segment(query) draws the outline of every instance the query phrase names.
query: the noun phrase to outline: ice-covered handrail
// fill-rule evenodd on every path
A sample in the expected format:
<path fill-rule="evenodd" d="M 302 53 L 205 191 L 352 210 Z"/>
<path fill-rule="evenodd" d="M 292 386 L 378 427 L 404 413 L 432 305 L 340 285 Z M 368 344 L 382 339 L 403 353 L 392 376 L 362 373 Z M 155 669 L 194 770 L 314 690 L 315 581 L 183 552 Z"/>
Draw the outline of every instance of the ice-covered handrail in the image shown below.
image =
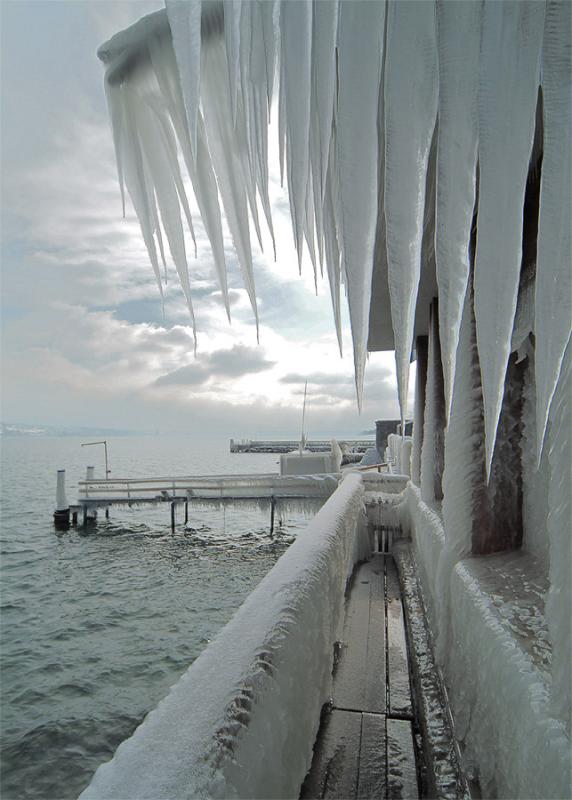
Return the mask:
<path fill-rule="evenodd" d="M 474 300 L 485 412 L 488 467 L 491 463 L 511 341 L 522 253 L 522 215 L 526 177 L 532 152 L 538 87 L 544 90 L 543 128 L 546 164 L 542 168 L 535 305 L 538 347 L 538 424 L 540 448 L 569 333 L 572 313 L 570 283 L 571 4 L 566 0 L 457 2 L 361 0 L 264 0 L 166 0 L 168 10 L 146 17 L 102 46 L 98 53 L 107 66 L 106 83 L 120 182 L 127 184 L 159 284 L 164 232 L 192 315 L 182 215 L 192 232 L 192 220 L 176 155 L 182 153 L 211 246 L 224 302 L 229 313 L 221 219 L 220 196 L 254 313 L 257 318 L 249 219 L 260 239 L 259 204 L 272 231 L 268 186 L 268 126 L 276 70 L 279 76 L 279 138 L 281 167 L 286 172 L 295 245 L 301 258 L 304 240 L 314 263 L 326 260 L 337 332 L 340 339 L 340 283 L 346 283 L 353 340 L 358 403 L 362 390 L 374 254 L 387 264 L 401 409 L 405 418 L 409 366 L 419 281 L 429 257 L 422 242 L 434 242 L 447 405 L 450 409 L 461 313 L 469 271 L 469 240 L 476 199 L 478 215 Z M 438 119 L 439 133 L 435 157 L 430 149 Z M 427 198 L 428 174 L 438 177 Z"/>
<path fill-rule="evenodd" d="M 97 798 L 143 798 L 256 797 L 298 797 L 301 783 L 311 763 L 312 748 L 319 724 L 321 706 L 327 701 L 331 689 L 334 643 L 340 637 L 346 580 L 355 562 L 368 556 L 366 526 L 360 524 L 364 510 L 362 477 L 354 473 L 346 476 L 339 488 L 271 570 L 224 629 L 172 688 L 170 694 L 149 714 L 131 738 L 121 744 L 112 760 L 99 768 L 81 800 Z"/>

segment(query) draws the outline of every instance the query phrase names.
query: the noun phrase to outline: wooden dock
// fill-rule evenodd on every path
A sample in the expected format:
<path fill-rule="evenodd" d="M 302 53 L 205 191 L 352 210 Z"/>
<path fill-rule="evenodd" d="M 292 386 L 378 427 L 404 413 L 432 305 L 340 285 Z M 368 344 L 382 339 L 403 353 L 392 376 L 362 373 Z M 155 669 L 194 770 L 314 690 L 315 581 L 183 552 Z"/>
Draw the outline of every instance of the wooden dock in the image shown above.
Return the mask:
<path fill-rule="evenodd" d="M 347 600 L 343 639 L 334 673 L 332 705 L 325 711 L 315 745 L 313 763 L 302 787 L 301 798 L 379 798 L 416 800 L 419 796 L 413 713 L 403 611 L 395 565 L 390 555 L 378 554 L 355 571 Z"/>

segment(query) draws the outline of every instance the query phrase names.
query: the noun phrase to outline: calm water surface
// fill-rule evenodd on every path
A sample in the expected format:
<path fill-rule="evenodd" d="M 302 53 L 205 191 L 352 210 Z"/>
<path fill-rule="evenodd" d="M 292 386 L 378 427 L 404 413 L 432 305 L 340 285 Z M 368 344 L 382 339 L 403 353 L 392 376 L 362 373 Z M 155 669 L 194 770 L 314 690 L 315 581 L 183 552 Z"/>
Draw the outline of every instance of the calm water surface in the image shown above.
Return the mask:
<path fill-rule="evenodd" d="M 96 476 L 104 476 L 103 448 L 81 449 L 79 437 L 9 437 L 1 441 L 2 457 L 1 635 L 2 681 L 1 745 L 2 749 L 1 796 L 4 800 L 24 798 L 52 800 L 77 797 L 101 762 L 110 758 L 118 744 L 129 735 L 227 621 L 307 521 L 301 516 L 291 516 L 269 537 L 268 514 L 236 508 L 191 511 L 187 527 L 182 526 L 182 513 L 174 535 L 170 529 L 169 505 L 112 510 L 109 521 L 100 516 L 96 526 L 57 534 L 52 526 L 56 469 L 66 467 L 69 500 L 75 499 L 75 484 L 84 477 L 86 464 L 96 464 Z M 116 476 L 276 472 L 278 455 L 230 454 L 228 441 L 185 437 L 151 436 L 109 438 L 110 468 Z"/>

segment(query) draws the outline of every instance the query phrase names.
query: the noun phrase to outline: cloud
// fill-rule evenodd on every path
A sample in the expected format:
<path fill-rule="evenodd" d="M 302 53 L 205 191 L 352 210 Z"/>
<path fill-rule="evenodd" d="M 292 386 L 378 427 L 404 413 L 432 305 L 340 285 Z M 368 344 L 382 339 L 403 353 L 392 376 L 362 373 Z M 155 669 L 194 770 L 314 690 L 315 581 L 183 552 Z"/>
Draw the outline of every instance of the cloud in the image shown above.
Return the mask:
<path fill-rule="evenodd" d="M 261 351 L 244 345 L 236 345 L 229 349 L 214 351 L 207 355 L 200 357 L 194 362 L 181 367 L 158 378 L 155 382 L 156 386 L 175 385 L 187 385 L 194 386 L 202 384 L 213 378 L 235 378 L 250 374 L 262 372 L 270 369 L 277 363 L 266 359 Z"/>

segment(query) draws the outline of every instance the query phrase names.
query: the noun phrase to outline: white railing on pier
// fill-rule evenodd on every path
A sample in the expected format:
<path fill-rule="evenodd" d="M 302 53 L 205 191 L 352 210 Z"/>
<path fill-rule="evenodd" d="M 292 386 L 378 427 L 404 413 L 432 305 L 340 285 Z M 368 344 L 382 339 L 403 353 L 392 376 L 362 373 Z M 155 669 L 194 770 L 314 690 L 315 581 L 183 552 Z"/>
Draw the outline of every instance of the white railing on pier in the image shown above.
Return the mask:
<path fill-rule="evenodd" d="M 313 498 L 325 500 L 334 492 L 338 485 L 339 475 L 331 474 L 304 476 L 281 476 L 277 474 L 247 474 L 241 475 L 185 476 L 154 476 L 143 478 L 86 479 L 78 482 L 78 501 L 80 505 L 101 506 L 124 503 L 197 500 L 217 500 L 233 499 L 238 500 Z"/>

